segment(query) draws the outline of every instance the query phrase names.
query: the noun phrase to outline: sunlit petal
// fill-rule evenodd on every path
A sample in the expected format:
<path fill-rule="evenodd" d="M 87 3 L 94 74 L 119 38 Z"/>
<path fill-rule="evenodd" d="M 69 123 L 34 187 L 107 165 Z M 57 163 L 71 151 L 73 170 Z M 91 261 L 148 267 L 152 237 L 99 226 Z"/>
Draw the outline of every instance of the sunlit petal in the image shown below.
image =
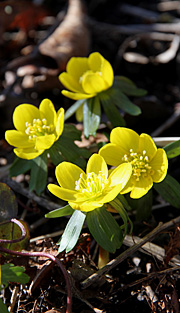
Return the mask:
<path fill-rule="evenodd" d="M 154 182 L 157 183 L 162 181 L 165 177 L 167 173 L 168 165 L 168 161 L 166 153 L 163 149 L 158 149 L 156 154 L 154 158 L 151 160 L 150 164 L 154 172 L 154 174 L 152 176 Z"/>
<path fill-rule="evenodd" d="M 64 188 L 75 190 L 75 181 L 78 181 L 80 177 L 80 176 L 83 172 L 85 174 L 83 170 L 81 168 L 74 164 L 69 162 L 61 162 L 56 168 L 56 177 L 59 184 L 60 185 Z"/>
<path fill-rule="evenodd" d="M 64 109 L 62 108 L 60 108 L 57 113 L 57 117 L 56 132 L 57 135 L 56 139 L 58 139 L 61 135 L 63 131 L 64 127 Z"/>
<path fill-rule="evenodd" d="M 110 182 L 110 187 L 117 186 L 119 184 L 121 185 L 121 189 L 123 189 L 129 180 L 131 176 L 132 172 L 132 167 L 130 163 L 124 163 L 120 165 L 110 174 L 109 179 L 111 183 Z"/>
<path fill-rule="evenodd" d="M 87 164 L 87 167 L 86 172 L 89 173 L 94 172 L 95 174 L 99 174 L 99 172 L 102 172 L 107 178 L 108 174 L 108 168 L 106 163 L 102 156 L 101 156 L 97 154 L 93 154 L 90 158 Z"/>
<path fill-rule="evenodd" d="M 30 160 L 35 158 L 42 154 L 45 151 L 43 150 L 38 150 L 38 151 L 33 148 L 16 148 L 15 147 L 14 152 L 19 158 Z"/>
<path fill-rule="evenodd" d="M 151 137 L 147 134 L 142 134 L 140 135 L 139 144 L 139 152 L 143 151 L 144 150 L 145 150 L 147 155 L 150 161 L 153 157 L 154 157 L 157 151 L 157 148 L 154 142 Z"/>
<path fill-rule="evenodd" d="M 44 150 L 48 149 L 52 146 L 55 141 L 56 138 L 54 134 L 50 135 L 42 136 L 40 136 L 36 138 L 35 144 L 35 148 L 38 150 L 43 150 L 44 148 Z"/>
<path fill-rule="evenodd" d="M 151 176 L 149 176 L 145 178 L 140 179 L 137 183 L 136 181 L 136 183 L 130 194 L 130 197 L 136 199 L 140 198 L 146 194 L 152 187 L 153 185 L 153 181 Z"/>
<path fill-rule="evenodd" d="M 113 83 L 114 75 L 113 70 L 111 65 L 100 53 L 96 52 L 94 52 L 89 56 L 88 61 L 90 69 L 94 71 L 94 72 L 98 72 L 101 73 L 102 77 L 105 81 L 107 85 L 106 86 L 107 88 L 111 87 Z"/>
<path fill-rule="evenodd" d="M 57 117 L 55 109 L 53 103 L 48 99 L 44 99 L 40 104 L 39 108 L 41 119 L 45 118 L 47 120 L 47 124 L 49 125 L 52 124 L 53 126 L 56 125 Z"/>
<path fill-rule="evenodd" d="M 87 72 L 83 75 L 82 84 L 83 90 L 88 94 L 96 94 L 102 91 L 107 89 L 108 87 L 105 81 L 101 76 L 99 73 Z"/>
<path fill-rule="evenodd" d="M 111 143 L 113 143 L 119 146 L 119 147 L 124 154 L 130 151 L 130 149 L 132 149 L 137 152 L 139 144 L 139 135 L 134 131 L 130 129 L 123 127 L 119 127 L 115 128 L 111 131 L 110 138 Z"/>
<path fill-rule="evenodd" d="M 88 59 L 85 57 L 72 57 L 69 61 L 66 68 L 68 74 L 69 74 L 75 78 L 75 80 L 79 81 L 80 77 L 87 71 L 89 70 L 89 68 Z"/>
<path fill-rule="evenodd" d="M 33 105 L 29 104 L 23 104 L 16 107 L 13 114 L 13 122 L 16 129 L 23 132 L 26 130 L 26 122 L 32 123 L 33 121 L 33 119 L 37 119 L 40 118 L 40 114 L 38 108 Z"/>
<path fill-rule="evenodd" d="M 79 79 L 77 80 L 71 75 L 65 72 L 64 72 L 59 75 L 60 82 L 64 85 L 65 89 L 66 88 L 73 92 L 82 93 L 83 91 L 83 90 L 80 83 L 79 84 Z"/>
<path fill-rule="evenodd" d="M 99 154 L 105 159 L 106 163 L 112 166 L 116 166 L 120 165 L 123 161 L 122 159 L 126 151 L 122 151 L 120 146 L 117 145 L 112 143 L 109 143 L 104 146 L 99 150 Z"/>
<path fill-rule="evenodd" d="M 91 94 L 79 93 L 78 92 L 76 93 L 70 92 L 66 90 L 62 90 L 61 93 L 65 96 L 73 100 L 78 100 L 91 98 L 95 96 L 95 94 Z"/>
<path fill-rule="evenodd" d="M 47 186 L 50 192 L 59 198 L 64 200 L 67 201 L 75 201 L 76 199 L 76 192 L 71 190 L 60 187 L 54 184 L 50 184 Z"/>
<path fill-rule="evenodd" d="M 28 140 L 28 136 L 24 133 L 16 130 L 7 130 L 5 134 L 5 138 L 9 144 L 16 147 L 23 148 L 33 147 L 34 145 L 34 143 L 33 142 Z"/>

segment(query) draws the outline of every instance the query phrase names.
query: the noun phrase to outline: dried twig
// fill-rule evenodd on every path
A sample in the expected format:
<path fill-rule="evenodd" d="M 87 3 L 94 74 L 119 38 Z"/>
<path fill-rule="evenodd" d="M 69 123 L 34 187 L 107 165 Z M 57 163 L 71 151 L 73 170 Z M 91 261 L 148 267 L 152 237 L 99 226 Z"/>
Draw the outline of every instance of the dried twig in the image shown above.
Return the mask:
<path fill-rule="evenodd" d="M 180 217 L 177 217 L 177 218 L 170 221 L 164 224 L 163 223 L 159 223 L 159 225 L 152 231 L 144 237 L 131 247 L 129 248 L 121 254 L 116 258 L 112 260 L 106 265 L 95 273 L 90 276 L 85 280 L 81 283 L 82 288 L 84 289 L 88 287 L 94 283 L 96 281 L 103 275 L 111 270 L 119 264 L 123 262 L 125 259 L 131 255 L 140 248 L 146 243 L 154 238 L 161 232 L 168 228 L 172 227 L 175 223 L 180 223 Z"/>

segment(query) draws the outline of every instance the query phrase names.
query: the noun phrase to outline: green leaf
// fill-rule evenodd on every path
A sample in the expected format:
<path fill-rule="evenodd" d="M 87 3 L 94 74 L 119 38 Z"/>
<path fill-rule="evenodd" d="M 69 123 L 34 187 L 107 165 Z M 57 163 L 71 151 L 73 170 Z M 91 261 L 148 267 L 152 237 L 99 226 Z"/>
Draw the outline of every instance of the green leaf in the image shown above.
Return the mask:
<path fill-rule="evenodd" d="M 90 231 L 92 235 L 99 245 L 104 249 L 112 253 L 113 253 L 121 246 L 123 238 L 121 229 L 111 213 L 108 212 L 105 208 L 106 207 L 101 207 L 87 213 L 87 224 Z"/>
<path fill-rule="evenodd" d="M 86 214 L 80 211 L 76 210 L 75 210 L 68 222 L 65 229 L 60 241 L 60 246 L 58 250 L 58 252 L 61 252 L 66 249 L 66 253 L 67 253 L 73 249 L 77 242 L 83 225 L 86 217 Z"/>
<path fill-rule="evenodd" d="M 129 96 L 143 96 L 147 94 L 147 91 L 143 89 L 137 88 L 135 84 L 129 79 L 127 77 L 121 76 L 115 76 L 114 81 L 114 82 L 113 86 L 117 87 L 119 90 Z"/>
<path fill-rule="evenodd" d="M 113 101 L 109 95 L 105 94 L 105 92 L 99 95 L 100 99 L 101 102 L 106 115 L 111 123 L 113 127 L 121 126 L 125 126 L 126 125 L 125 121 L 121 115 L 119 111 L 114 104 Z"/>
<path fill-rule="evenodd" d="M 20 175 L 21 174 L 25 173 L 29 170 L 31 169 L 31 165 L 32 161 L 31 160 L 27 160 L 16 157 L 13 163 L 10 168 L 9 172 L 11 177 Z"/>
<path fill-rule="evenodd" d="M 18 206 L 14 192 L 5 184 L 0 182 L 0 222 L 13 218 L 17 217 L 18 211 Z M 0 238 L 2 238 L 1 236 Z"/>
<path fill-rule="evenodd" d="M 176 179 L 169 175 L 167 175 L 165 179 L 161 182 L 159 183 L 155 183 L 154 186 L 155 190 L 162 196 L 162 198 L 173 206 L 177 208 L 180 208 L 180 185 L 177 181 Z"/>
<path fill-rule="evenodd" d="M 136 212 L 136 219 L 137 221 L 148 220 L 150 217 L 152 213 L 152 201 L 153 203 L 152 194 L 152 188 L 149 192 L 142 197 L 138 199 L 133 199 L 129 197 L 129 200 L 131 205 Z"/>
<path fill-rule="evenodd" d="M 83 115 L 84 133 L 85 137 L 89 138 L 89 135 L 91 135 L 95 136 L 100 123 L 101 117 L 101 109 L 99 99 L 97 96 L 90 99 L 88 99 L 84 102 L 83 109 Z"/>
<path fill-rule="evenodd" d="M 45 215 L 46 218 L 56 218 L 65 216 L 70 215 L 75 211 L 71 208 L 71 206 L 69 205 L 67 205 L 61 208 L 56 209 L 46 214 Z"/>
<path fill-rule="evenodd" d="M 39 195 L 43 192 L 46 187 L 47 181 L 48 172 L 47 159 L 47 151 L 44 152 L 44 153 L 32 160 L 31 169 L 30 179 L 29 186 L 29 190 L 31 191 L 35 190 L 38 195 Z"/>
<path fill-rule="evenodd" d="M 9 263 L 7 264 L 1 265 L 1 284 L 5 286 L 3 287 L 7 287 L 10 282 L 15 282 L 19 283 L 24 284 L 28 283 L 29 279 L 29 276 L 23 272 L 26 270 L 22 267 L 18 266 L 14 266 L 14 264 Z"/>
<path fill-rule="evenodd" d="M 50 155 L 51 160 L 54 165 L 56 166 L 63 161 L 64 161 L 64 159 L 60 151 L 59 150 L 57 143 L 57 140 L 53 145 L 48 151 L 48 152 Z"/>
<path fill-rule="evenodd" d="M 164 149 L 166 151 L 168 159 L 169 158 L 170 159 L 180 155 L 180 140 L 177 141 L 172 143 L 171 143 L 165 146 Z"/>
<path fill-rule="evenodd" d="M 12 165 L 10 169 L 10 176 L 16 176 L 20 174 L 25 173 L 30 170 L 30 178 L 29 187 L 30 191 L 35 190 L 38 195 L 40 195 L 43 190 L 45 189 L 47 181 L 47 170 L 48 172 L 47 163 L 47 149 L 44 153 L 34 159 L 30 160 L 20 159 L 22 158 L 16 158 Z"/>
<path fill-rule="evenodd" d="M 141 114 L 141 109 L 130 101 L 127 96 L 123 93 L 117 88 L 113 87 L 115 88 L 112 88 L 112 94 L 111 96 L 112 100 L 116 106 L 117 106 L 122 110 L 127 113 L 131 115 L 136 116 L 140 114 Z"/>
<path fill-rule="evenodd" d="M 110 205 L 117 210 L 117 211 L 121 217 L 123 221 L 124 225 L 123 223 L 122 228 L 124 228 L 124 234 L 123 238 L 124 238 L 128 231 L 128 221 L 130 224 L 131 228 L 130 233 L 132 230 L 132 223 L 126 211 L 123 206 L 122 202 L 121 201 L 121 197 L 119 197 L 117 196 L 114 200 L 110 202 Z"/>
<path fill-rule="evenodd" d="M 3 313 L 9 313 L 9 312 L 6 306 L 3 302 L 2 298 L 0 298 L 0 312 Z"/>
<path fill-rule="evenodd" d="M 65 121 L 73 115 L 82 104 L 83 106 L 83 103 L 87 100 L 83 99 L 81 100 L 79 100 L 74 103 L 65 113 L 64 121 L 65 119 Z"/>
<path fill-rule="evenodd" d="M 86 162 L 85 158 L 89 158 L 91 153 L 86 149 L 82 148 L 80 148 L 73 142 L 76 140 L 81 140 L 81 133 L 79 130 L 78 131 L 74 125 L 66 125 L 63 134 L 53 146 L 57 149 L 63 158 L 63 160 L 66 160 L 74 163 L 82 168 L 85 168 L 86 164 Z"/>

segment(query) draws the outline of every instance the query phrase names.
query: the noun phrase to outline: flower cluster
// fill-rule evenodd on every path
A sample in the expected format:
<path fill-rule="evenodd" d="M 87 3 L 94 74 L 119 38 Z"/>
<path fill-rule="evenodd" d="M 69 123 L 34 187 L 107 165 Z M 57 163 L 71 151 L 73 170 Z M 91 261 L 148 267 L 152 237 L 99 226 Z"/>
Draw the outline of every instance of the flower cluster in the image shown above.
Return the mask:
<path fill-rule="evenodd" d="M 121 246 L 124 237 L 128 230 L 129 217 L 124 207 L 127 200 L 121 195 L 129 193 L 131 198 L 136 199 L 143 197 L 152 188 L 153 184 L 162 182 L 166 176 L 168 167 L 167 155 L 164 149 L 157 148 L 152 138 L 148 135 L 143 133 L 139 135 L 133 130 L 123 127 L 114 127 L 110 134 L 110 142 L 104 145 L 98 152 L 93 154 L 82 152 L 75 144 L 77 129 L 73 128 L 73 132 L 69 131 L 67 125 L 64 126 L 64 109 L 60 108 L 56 113 L 53 103 L 48 99 L 44 99 L 40 104 L 39 108 L 30 104 L 22 104 L 16 107 L 13 116 L 14 130 L 6 130 L 5 138 L 9 144 L 15 147 L 14 152 L 20 159 L 24 159 L 29 162 L 14 161 L 15 174 L 19 172 L 22 163 L 24 172 L 28 170 L 31 174 L 29 185 L 30 190 L 35 190 L 39 195 L 45 188 L 47 183 L 49 158 L 56 166 L 55 172 L 58 184 L 49 184 L 48 188 L 50 192 L 62 200 L 67 201 L 68 205 L 53 212 L 49 212 L 45 217 L 57 217 L 72 214 L 61 239 L 59 251 L 70 251 L 76 243 L 80 234 L 85 218 L 90 231 L 99 245 L 108 251 L 113 252 Z M 82 106 L 84 119 L 84 133 L 87 138 L 91 134 L 95 134 L 100 122 L 100 100 L 109 119 L 113 118 L 117 126 L 122 119 L 117 117 L 119 112 L 113 102 L 121 109 L 133 115 L 139 114 L 139 108 L 132 104 L 122 92 L 130 87 L 130 95 L 138 94 L 139 90 L 130 81 L 120 77 L 115 81 L 113 71 L 109 62 L 96 52 L 87 58 L 71 58 L 67 65 L 67 71 L 60 74 L 59 79 L 68 90 L 62 90 L 62 94 L 72 99 L 77 100 L 71 113 L 76 111 L 77 119 L 82 119 Z M 121 228 L 110 212 L 114 211 L 120 213 L 123 223 Z M 88 159 L 85 172 L 83 169 Z M 76 162 L 79 157 L 80 163 Z"/>

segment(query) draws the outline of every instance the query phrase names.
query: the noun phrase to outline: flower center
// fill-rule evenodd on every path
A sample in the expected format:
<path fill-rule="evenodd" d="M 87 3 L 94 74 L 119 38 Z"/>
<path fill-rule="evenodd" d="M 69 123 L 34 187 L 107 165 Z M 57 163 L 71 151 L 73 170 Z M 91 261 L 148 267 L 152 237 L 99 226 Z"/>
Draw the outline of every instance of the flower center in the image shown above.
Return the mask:
<path fill-rule="evenodd" d="M 31 140 L 32 140 L 39 136 L 44 136 L 50 134 L 52 134 L 54 131 L 54 126 L 52 124 L 48 125 L 47 126 L 47 121 L 45 118 L 41 120 L 39 119 L 33 119 L 33 120 L 32 124 L 28 122 L 27 121 L 25 125 L 26 127 L 25 133 L 28 135 L 30 141 Z"/>
<path fill-rule="evenodd" d="M 150 175 L 151 176 L 153 175 L 154 171 L 150 165 L 149 163 L 149 159 L 147 155 L 145 149 L 141 154 L 133 151 L 133 149 L 130 149 L 129 153 L 124 155 L 122 158 L 123 163 L 124 162 L 131 163 L 132 167 L 132 173 L 136 181 L 139 181 L 140 177 L 146 177 Z"/>
<path fill-rule="evenodd" d="M 109 181 L 104 174 L 100 171 L 98 172 L 100 173 L 96 174 L 93 172 L 87 174 L 81 173 L 80 176 L 79 180 L 75 182 L 75 190 L 76 190 L 83 193 L 84 194 L 89 197 L 95 196 L 96 197 L 102 194 L 105 188 L 108 187 L 109 183 L 110 183 Z"/>

